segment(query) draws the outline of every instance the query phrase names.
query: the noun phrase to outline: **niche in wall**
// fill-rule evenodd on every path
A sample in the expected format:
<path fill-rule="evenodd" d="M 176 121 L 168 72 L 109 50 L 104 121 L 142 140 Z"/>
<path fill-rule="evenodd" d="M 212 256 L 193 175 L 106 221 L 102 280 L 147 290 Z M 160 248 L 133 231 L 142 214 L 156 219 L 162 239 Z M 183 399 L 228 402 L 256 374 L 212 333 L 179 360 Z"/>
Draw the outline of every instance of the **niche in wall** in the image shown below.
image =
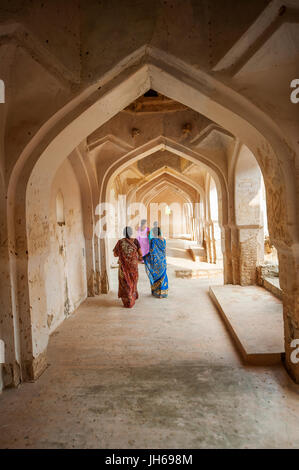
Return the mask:
<path fill-rule="evenodd" d="M 56 196 L 56 216 L 57 224 L 61 226 L 61 225 L 65 225 L 65 221 L 64 204 L 64 200 L 62 192 L 59 190 Z"/>

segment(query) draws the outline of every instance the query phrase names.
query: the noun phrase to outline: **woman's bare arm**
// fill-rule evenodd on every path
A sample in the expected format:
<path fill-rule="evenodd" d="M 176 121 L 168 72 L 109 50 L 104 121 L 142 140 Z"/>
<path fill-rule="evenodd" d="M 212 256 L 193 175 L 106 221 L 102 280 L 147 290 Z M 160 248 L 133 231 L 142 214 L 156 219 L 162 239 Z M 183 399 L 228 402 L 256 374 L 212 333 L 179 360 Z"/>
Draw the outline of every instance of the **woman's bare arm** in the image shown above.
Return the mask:
<path fill-rule="evenodd" d="M 140 247 L 138 250 L 139 260 L 141 261 L 143 258 L 142 252 Z"/>
<path fill-rule="evenodd" d="M 118 241 L 113 250 L 114 257 L 118 257 L 119 256 L 118 249 L 119 242 Z"/>

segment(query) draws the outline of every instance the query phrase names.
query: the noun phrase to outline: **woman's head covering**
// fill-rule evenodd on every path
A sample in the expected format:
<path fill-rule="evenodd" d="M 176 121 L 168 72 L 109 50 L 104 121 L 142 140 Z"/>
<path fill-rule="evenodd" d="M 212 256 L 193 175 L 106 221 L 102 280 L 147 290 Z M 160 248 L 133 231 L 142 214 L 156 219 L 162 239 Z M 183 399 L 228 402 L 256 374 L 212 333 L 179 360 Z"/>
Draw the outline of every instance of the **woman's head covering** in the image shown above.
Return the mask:
<path fill-rule="evenodd" d="M 133 231 L 131 227 L 129 226 L 128 226 L 124 228 L 123 232 L 123 236 L 126 238 L 131 238 L 131 237 L 133 233 Z"/>
<path fill-rule="evenodd" d="M 154 227 L 152 230 L 153 236 L 156 237 L 161 236 L 161 231 L 160 227 Z"/>

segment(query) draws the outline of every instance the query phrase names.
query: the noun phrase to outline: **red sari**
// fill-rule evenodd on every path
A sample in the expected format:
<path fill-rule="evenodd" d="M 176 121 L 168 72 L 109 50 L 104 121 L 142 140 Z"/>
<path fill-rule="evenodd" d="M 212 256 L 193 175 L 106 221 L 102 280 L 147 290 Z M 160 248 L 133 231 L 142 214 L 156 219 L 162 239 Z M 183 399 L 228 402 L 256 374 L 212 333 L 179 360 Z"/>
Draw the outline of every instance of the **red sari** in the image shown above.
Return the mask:
<path fill-rule="evenodd" d="M 137 284 L 138 280 L 138 250 L 140 247 L 139 240 L 124 238 L 118 241 L 113 251 L 115 255 L 119 257 L 119 282 L 118 297 L 122 299 L 123 303 L 126 308 L 132 308 L 138 298 Z"/>

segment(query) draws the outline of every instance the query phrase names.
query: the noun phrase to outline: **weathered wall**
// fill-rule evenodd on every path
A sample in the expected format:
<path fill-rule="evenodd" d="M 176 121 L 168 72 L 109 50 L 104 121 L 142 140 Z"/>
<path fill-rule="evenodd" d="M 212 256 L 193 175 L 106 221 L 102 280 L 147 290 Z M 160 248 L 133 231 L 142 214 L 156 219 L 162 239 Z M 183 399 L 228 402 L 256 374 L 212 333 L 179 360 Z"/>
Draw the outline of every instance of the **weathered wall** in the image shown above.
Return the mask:
<path fill-rule="evenodd" d="M 237 259 L 236 263 L 239 267 L 240 284 L 245 285 L 256 284 L 256 266 L 264 261 L 264 231 L 263 226 L 264 222 L 263 209 L 263 178 L 258 164 L 254 156 L 244 144 L 240 150 L 236 166 L 235 175 L 235 200 L 236 224 L 238 236 Z"/>
<path fill-rule="evenodd" d="M 49 283 L 55 279 L 55 285 L 57 296 L 53 296 L 53 292 L 50 287 L 47 295 L 48 315 L 49 324 L 53 314 L 50 332 L 71 313 L 72 313 L 87 295 L 86 286 L 85 239 L 84 241 L 82 210 L 80 189 L 78 183 L 68 160 L 66 160 L 57 173 L 52 186 L 51 201 L 51 217 L 50 222 L 52 226 L 50 255 L 48 259 L 47 270 L 49 273 Z M 58 190 L 62 191 L 64 201 L 65 225 L 59 226 L 56 221 L 55 198 Z M 51 272 L 52 267 L 55 263 L 60 282 L 57 282 L 55 274 Z"/>
<path fill-rule="evenodd" d="M 85 257 L 85 242 L 83 232 L 81 197 L 79 185 L 69 161 L 67 159 L 56 173 L 51 189 L 48 224 L 43 223 L 44 214 L 37 214 L 28 221 L 29 259 L 29 276 L 31 315 L 33 339 L 33 356 L 36 357 L 46 349 L 49 335 L 85 298 L 87 294 Z M 56 211 L 56 197 L 59 190 L 63 194 L 65 224 L 57 224 Z M 30 213 L 34 214 L 31 207 Z M 32 200 L 29 204 L 35 204 Z"/>

